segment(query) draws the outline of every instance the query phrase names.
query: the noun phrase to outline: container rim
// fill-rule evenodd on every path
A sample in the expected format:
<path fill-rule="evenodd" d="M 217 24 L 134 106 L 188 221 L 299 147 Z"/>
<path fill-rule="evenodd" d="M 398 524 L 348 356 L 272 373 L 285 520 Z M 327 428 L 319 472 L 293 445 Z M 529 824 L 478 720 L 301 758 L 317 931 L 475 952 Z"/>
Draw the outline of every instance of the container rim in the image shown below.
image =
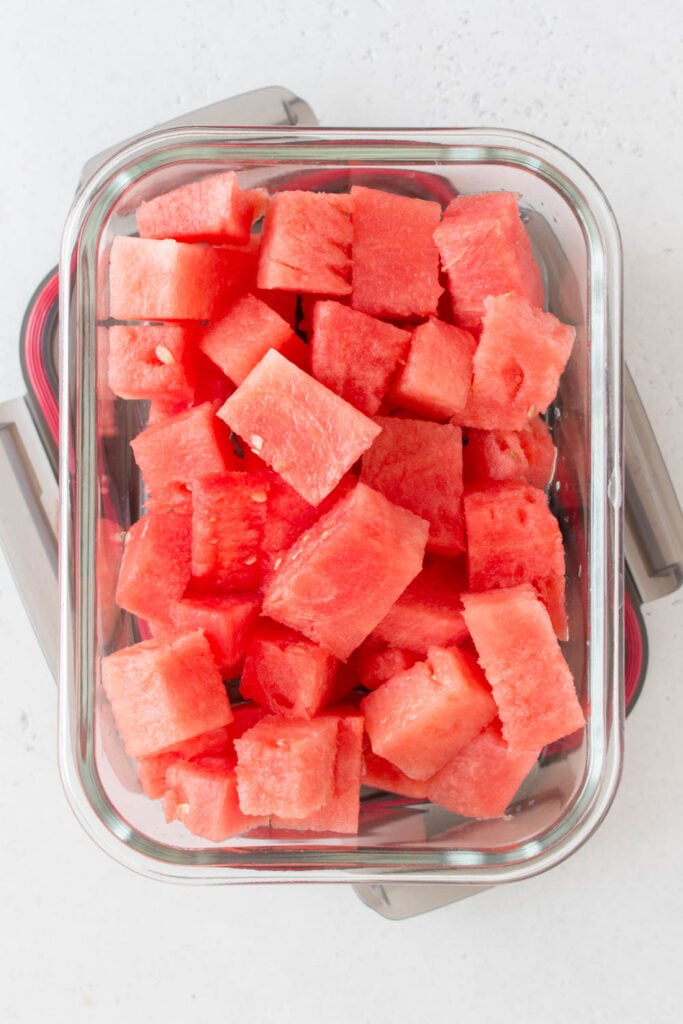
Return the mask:
<path fill-rule="evenodd" d="M 320 882 L 453 882 L 468 885 L 508 883 L 535 875 L 564 860 L 587 840 L 606 815 L 618 787 L 623 755 L 623 566 L 621 516 L 623 481 L 621 391 L 621 247 L 617 225 L 609 203 L 592 176 L 566 152 L 538 137 L 508 129 L 466 128 L 198 128 L 178 127 L 149 132 L 124 146 L 91 175 L 79 191 L 67 219 L 62 240 L 60 267 L 60 580 L 59 765 L 66 796 L 86 832 L 116 860 L 149 877 L 196 883 L 303 881 Z M 604 680 L 601 715 L 589 718 L 590 741 L 601 746 L 601 763 L 590 765 L 583 789 L 571 810 L 543 842 L 527 842 L 523 859 L 510 852 L 493 864 L 472 851 L 375 849 L 358 852 L 342 846 L 275 846 L 268 854 L 248 847 L 195 851 L 165 847 L 138 833 L 119 817 L 101 808 L 93 766 L 93 738 L 83 726 L 82 709 L 92 710 L 93 620 L 93 580 L 79 573 L 93 547 L 96 516 L 94 501 L 94 397 L 76 393 L 71 366 L 88 378 L 95 358 L 88 346 L 76 352 L 81 324 L 78 302 L 71 304 L 79 288 L 94 289 L 94 246 L 111 203 L 128 187 L 150 171 L 178 161 L 209 162 L 227 158 L 304 163 L 352 162 L 354 166 L 404 163 L 429 166 L 481 163 L 507 165 L 530 171 L 560 193 L 572 207 L 589 245 L 592 275 L 602 287 L 595 289 L 590 357 L 591 377 L 608 382 L 598 402 L 592 403 L 590 501 L 591 559 L 598 547 L 604 555 L 601 565 L 593 565 L 588 610 L 590 624 L 589 673 Z M 349 867 L 349 860 L 363 860 L 362 866 Z"/>

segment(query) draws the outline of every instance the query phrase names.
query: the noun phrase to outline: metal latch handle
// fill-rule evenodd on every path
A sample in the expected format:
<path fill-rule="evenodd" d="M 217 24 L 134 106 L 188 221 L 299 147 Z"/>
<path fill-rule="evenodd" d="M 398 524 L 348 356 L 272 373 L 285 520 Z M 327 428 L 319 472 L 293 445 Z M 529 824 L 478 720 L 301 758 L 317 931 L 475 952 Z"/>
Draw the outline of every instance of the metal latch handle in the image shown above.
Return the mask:
<path fill-rule="evenodd" d="M 0 480 L 2 487 L 0 502 L 0 540 L 17 587 L 22 595 L 32 625 L 50 668 L 56 679 L 59 659 L 59 604 L 57 550 L 58 484 L 44 445 L 25 398 L 19 398 L 0 404 Z"/>
<path fill-rule="evenodd" d="M 222 100 L 202 108 L 166 121 L 158 127 L 168 128 L 186 126 L 206 127 L 217 126 L 267 126 L 274 127 L 297 126 L 317 126 L 318 122 L 315 114 L 307 102 L 287 89 L 276 85 L 255 90 Z M 104 163 L 128 143 L 120 142 L 92 157 L 83 167 L 79 182 L 79 189 Z M 145 132 L 133 138 L 138 138 L 149 133 Z"/>
<path fill-rule="evenodd" d="M 625 473 L 624 542 L 625 558 L 642 602 L 647 603 L 676 591 L 683 581 L 683 514 L 659 447 L 630 372 L 624 367 L 624 455 Z"/>

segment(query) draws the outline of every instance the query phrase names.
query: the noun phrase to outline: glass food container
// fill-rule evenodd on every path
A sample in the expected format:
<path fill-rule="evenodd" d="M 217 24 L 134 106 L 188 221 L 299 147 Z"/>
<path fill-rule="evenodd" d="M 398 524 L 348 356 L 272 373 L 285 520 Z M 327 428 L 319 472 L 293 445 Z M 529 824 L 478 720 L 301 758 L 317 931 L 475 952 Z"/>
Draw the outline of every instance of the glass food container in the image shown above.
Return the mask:
<path fill-rule="evenodd" d="M 506 130 L 354 130 L 307 128 L 239 128 L 179 126 L 147 133 L 116 152 L 83 183 L 65 226 L 60 268 L 61 381 L 60 494 L 61 597 L 60 766 L 68 798 L 83 827 L 104 850 L 126 866 L 152 877 L 193 883 L 352 882 L 366 901 L 381 909 L 400 889 L 411 898 L 394 917 L 466 895 L 480 888 L 522 879 L 552 867 L 577 849 L 599 825 L 614 797 L 621 771 L 623 726 L 622 649 L 622 498 L 624 483 L 621 436 L 622 378 L 620 241 L 611 209 L 596 183 L 571 157 L 540 139 Z M 144 426 L 145 405 L 115 400 L 108 390 L 101 326 L 107 315 L 108 256 L 114 234 L 135 232 L 134 211 L 140 202 L 205 174 L 234 169 L 244 187 L 293 187 L 345 192 L 355 182 L 447 202 L 452 194 L 500 190 L 515 192 L 543 274 L 549 310 L 576 327 L 576 343 L 556 401 L 547 413 L 559 459 L 549 498 L 563 530 L 567 560 L 567 600 L 570 640 L 562 645 L 588 718 L 582 738 L 547 748 L 502 819 L 470 821 L 435 806 L 370 790 L 362 794 L 360 833 L 351 837 L 262 831 L 218 845 L 192 837 L 179 823 L 166 824 L 160 805 L 142 795 L 134 764 L 124 753 L 100 681 L 100 657 L 136 640 L 135 622 L 112 603 L 123 533 L 140 514 L 141 484 L 128 442 Z"/>

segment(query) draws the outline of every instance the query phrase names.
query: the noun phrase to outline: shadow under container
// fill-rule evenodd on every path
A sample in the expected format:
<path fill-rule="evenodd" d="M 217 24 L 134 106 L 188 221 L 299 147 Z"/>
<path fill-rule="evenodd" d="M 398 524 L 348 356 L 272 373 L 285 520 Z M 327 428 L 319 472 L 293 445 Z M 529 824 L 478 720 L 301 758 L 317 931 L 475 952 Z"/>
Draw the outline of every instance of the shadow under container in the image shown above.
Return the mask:
<path fill-rule="evenodd" d="M 60 765 L 64 785 L 75 814 L 91 837 L 117 861 L 150 877 L 193 883 L 347 882 L 367 892 L 417 883 L 415 911 L 429 906 L 428 883 L 452 886 L 452 900 L 477 888 L 523 879 L 552 867 L 577 849 L 594 831 L 609 808 L 619 781 L 623 749 L 622 631 L 623 584 L 621 534 L 623 471 L 621 444 L 621 263 L 618 231 L 608 203 L 593 179 L 565 153 L 538 139 L 510 131 L 182 128 L 151 132 L 118 151 L 81 188 L 66 224 L 61 259 L 61 590 Z M 559 456 L 549 499 L 564 532 L 570 641 L 562 645 L 588 720 L 582 736 L 547 748 L 501 820 L 469 821 L 433 805 L 363 790 L 359 833 L 352 837 L 263 831 L 218 845 L 190 836 L 179 823 L 166 824 L 160 805 L 141 794 L 134 763 L 125 756 L 101 684 L 100 657 L 137 640 L 135 622 L 113 604 L 113 595 L 123 534 L 141 512 L 141 483 L 128 442 L 145 425 L 146 405 L 116 400 L 107 388 L 106 335 L 108 257 L 114 235 L 136 233 L 134 210 L 141 201 L 218 170 L 235 170 L 243 187 L 302 188 L 341 192 L 358 183 L 446 202 L 452 194 L 502 190 L 515 192 L 544 278 L 548 309 L 576 328 L 576 342 L 557 397 L 547 416 Z"/>

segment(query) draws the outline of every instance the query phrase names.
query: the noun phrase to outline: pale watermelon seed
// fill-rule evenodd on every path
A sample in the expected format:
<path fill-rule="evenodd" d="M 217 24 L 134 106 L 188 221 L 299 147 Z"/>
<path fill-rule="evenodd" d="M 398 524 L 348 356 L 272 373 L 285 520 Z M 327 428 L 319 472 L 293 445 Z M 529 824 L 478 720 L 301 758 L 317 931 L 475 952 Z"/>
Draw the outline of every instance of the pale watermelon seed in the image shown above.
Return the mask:
<path fill-rule="evenodd" d="M 175 362 L 175 358 L 168 348 L 162 345 L 158 345 L 155 350 L 155 355 L 160 362 L 168 365 Z"/>

